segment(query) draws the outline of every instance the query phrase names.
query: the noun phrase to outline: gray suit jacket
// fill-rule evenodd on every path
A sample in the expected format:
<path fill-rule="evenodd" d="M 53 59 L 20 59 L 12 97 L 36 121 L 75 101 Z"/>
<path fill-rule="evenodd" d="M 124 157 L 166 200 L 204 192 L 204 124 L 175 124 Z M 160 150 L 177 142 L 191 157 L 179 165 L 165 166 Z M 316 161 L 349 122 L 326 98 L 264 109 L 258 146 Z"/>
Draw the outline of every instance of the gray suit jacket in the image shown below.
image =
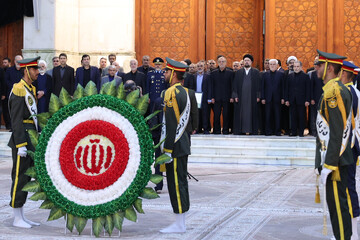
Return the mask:
<path fill-rule="evenodd" d="M 109 76 L 107 75 L 103 77 L 102 76 L 100 88 L 102 87 L 102 85 L 108 82 L 109 82 Z M 118 87 L 122 82 L 122 78 L 117 76 L 115 76 L 113 80 L 116 81 L 116 87 Z"/>

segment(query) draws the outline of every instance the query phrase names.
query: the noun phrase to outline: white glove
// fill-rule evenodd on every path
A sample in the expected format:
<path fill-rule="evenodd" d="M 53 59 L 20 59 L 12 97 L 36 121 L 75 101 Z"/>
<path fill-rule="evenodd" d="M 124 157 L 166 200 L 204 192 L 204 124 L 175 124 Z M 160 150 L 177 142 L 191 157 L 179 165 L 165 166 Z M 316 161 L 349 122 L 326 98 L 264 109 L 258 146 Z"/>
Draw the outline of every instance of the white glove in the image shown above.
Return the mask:
<path fill-rule="evenodd" d="M 326 183 L 326 181 L 328 176 L 332 171 L 333 170 L 323 167 L 322 171 L 321 172 L 321 177 L 320 175 L 321 179 L 321 182 L 324 186 Z"/>
<path fill-rule="evenodd" d="M 172 159 L 170 160 L 166 163 L 170 163 L 174 160 L 173 159 L 171 155 L 171 153 L 167 152 L 164 153 Z"/>
<path fill-rule="evenodd" d="M 27 155 L 27 149 L 24 145 L 23 147 L 18 148 L 18 155 L 21 157 L 26 157 Z"/>

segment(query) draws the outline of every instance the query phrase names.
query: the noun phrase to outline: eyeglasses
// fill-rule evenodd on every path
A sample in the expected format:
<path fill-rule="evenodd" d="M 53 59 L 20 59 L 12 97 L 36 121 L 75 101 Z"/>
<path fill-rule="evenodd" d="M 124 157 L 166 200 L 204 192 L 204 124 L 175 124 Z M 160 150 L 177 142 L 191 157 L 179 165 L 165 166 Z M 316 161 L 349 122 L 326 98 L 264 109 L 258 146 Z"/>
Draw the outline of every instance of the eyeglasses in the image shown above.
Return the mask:
<path fill-rule="evenodd" d="M 55 60 L 52 62 L 59 62 L 59 60 Z"/>

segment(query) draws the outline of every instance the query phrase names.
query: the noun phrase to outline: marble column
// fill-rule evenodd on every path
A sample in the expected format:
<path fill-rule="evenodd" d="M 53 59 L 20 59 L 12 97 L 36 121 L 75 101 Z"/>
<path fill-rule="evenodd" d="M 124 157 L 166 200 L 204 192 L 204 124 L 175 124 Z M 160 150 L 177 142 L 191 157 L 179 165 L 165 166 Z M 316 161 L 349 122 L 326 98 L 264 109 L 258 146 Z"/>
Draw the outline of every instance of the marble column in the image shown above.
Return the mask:
<path fill-rule="evenodd" d="M 106 57 L 111 53 L 115 53 L 118 61 L 125 71 L 129 71 L 129 60 L 135 57 L 135 0 L 124 0 L 120 1 L 104 0 L 100 1 L 94 0 L 43 0 L 39 1 L 38 16 L 24 18 L 24 49 L 22 50 L 24 57 L 30 57 L 39 55 L 50 64 L 48 68 L 52 67 L 51 60 L 53 56 L 58 55 L 63 52 L 68 55 L 68 65 L 76 68 L 80 66 L 80 62 L 82 54 L 88 54 L 91 58 L 91 65 L 95 66 L 99 66 L 99 58 Z M 39 24 L 37 29 L 36 24 L 37 18 Z"/>

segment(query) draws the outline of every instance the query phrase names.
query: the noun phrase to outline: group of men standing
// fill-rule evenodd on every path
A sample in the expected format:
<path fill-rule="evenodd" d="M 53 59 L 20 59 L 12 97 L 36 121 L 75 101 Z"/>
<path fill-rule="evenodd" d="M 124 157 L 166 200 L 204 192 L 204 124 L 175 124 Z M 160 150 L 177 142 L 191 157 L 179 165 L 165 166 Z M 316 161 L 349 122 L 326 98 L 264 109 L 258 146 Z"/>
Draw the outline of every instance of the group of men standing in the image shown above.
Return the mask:
<path fill-rule="evenodd" d="M 291 136 L 304 136 L 304 131 L 306 124 L 312 135 L 316 136 L 315 121 L 309 108 L 309 117 L 306 113 L 307 107 L 314 108 L 322 92 L 322 80 L 316 77 L 316 70 L 305 74 L 302 68 L 302 62 L 298 61 L 296 57 L 292 56 L 288 58 L 287 62 L 289 70 L 285 70 L 280 67 L 278 59 L 266 59 L 265 64 L 265 70 L 261 72 L 252 66 L 254 61 L 253 55 L 245 54 L 241 63 L 235 61 L 232 69 L 227 66 L 227 59 L 220 54 L 217 59 L 217 67 L 215 60 L 208 60 L 208 70 L 204 69 L 205 61 L 198 62 L 194 73 L 189 72 L 184 81 L 184 86 L 202 94 L 199 111 L 200 119 L 197 133 L 209 134 L 211 130 L 210 121 L 210 113 L 213 109 L 213 134 L 232 134 L 239 135 L 243 134 L 250 135 L 278 135 L 287 134 Z"/>

